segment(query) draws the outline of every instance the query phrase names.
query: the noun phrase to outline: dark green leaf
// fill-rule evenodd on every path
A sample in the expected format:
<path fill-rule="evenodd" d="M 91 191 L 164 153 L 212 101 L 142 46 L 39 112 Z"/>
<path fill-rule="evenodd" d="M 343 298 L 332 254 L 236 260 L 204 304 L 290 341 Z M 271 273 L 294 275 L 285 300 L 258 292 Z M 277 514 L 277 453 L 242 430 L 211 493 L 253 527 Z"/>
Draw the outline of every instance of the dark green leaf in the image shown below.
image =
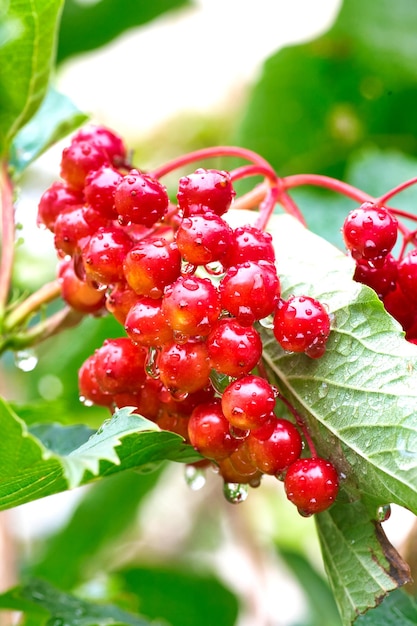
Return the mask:
<path fill-rule="evenodd" d="M 233 626 L 236 622 L 238 610 L 238 603 L 236 597 L 217 579 L 211 575 L 205 575 L 198 571 L 194 571 L 188 564 L 182 567 L 170 568 L 136 568 L 118 573 L 124 589 L 138 596 L 139 602 L 139 609 L 141 613 L 154 619 L 167 620 L 171 626 Z"/>
<path fill-rule="evenodd" d="M 388 595 L 379 606 L 359 617 L 355 622 L 355 626 L 417 626 L 417 599 L 406 594 L 402 590 L 397 590 Z"/>
<path fill-rule="evenodd" d="M 150 622 L 142 617 L 136 616 L 120 609 L 116 606 L 109 604 L 99 604 L 86 601 L 61 591 L 41 580 L 33 579 L 26 584 L 8 591 L 0 596 L 0 608 L 21 611 L 28 615 L 28 623 L 49 626 L 151 626 Z M 157 622 L 152 622 L 152 626 L 158 626 Z"/>
<path fill-rule="evenodd" d="M 27 124 L 19 131 L 12 144 L 11 149 L 10 166 L 15 176 L 19 176 L 30 164 L 52 145 L 67 135 L 87 120 L 88 116 L 78 110 L 69 98 L 51 88 L 37 112 Z"/>
<path fill-rule="evenodd" d="M 10 0 L 7 4 L 7 8 L 0 16 L 3 21 L 5 34 L 0 42 L 0 157 L 6 155 L 11 142 L 18 132 L 32 117 L 40 105 L 47 91 L 55 50 L 55 44 L 59 15 L 63 0 Z"/>
<path fill-rule="evenodd" d="M 62 61 L 69 56 L 97 48 L 107 43 L 125 31 L 148 22 L 164 12 L 189 5 L 189 0 L 155 0 L 151 2 L 146 2 L 134 0 L 124 0 L 122 4 L 117 0 L 102 0 L 92 3 L 82 3 L 75 0 L 66 0 L 64 7 L 59 37 L 58 56 L 58 61 Z"/>

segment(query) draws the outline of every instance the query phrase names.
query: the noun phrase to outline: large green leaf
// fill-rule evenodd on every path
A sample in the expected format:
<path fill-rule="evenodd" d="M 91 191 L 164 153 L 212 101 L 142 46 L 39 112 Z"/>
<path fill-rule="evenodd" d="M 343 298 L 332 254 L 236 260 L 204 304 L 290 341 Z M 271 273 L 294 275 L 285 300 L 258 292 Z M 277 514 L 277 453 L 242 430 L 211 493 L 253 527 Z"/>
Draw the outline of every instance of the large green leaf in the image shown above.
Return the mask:
<path fill-rule="evenodd" d="M 107 43 L 125 31 L 148 22 L 164 12 L 189 5 L 191 0 L 155 0 L 148 2 L 133 0 L 126 0 L 122 3 L 118 0 L 102 0 L 92 3 L 77 2 L 76 0 L 65 0 L 59 37 L 58 56 L 59 62 L 70 56 L 94 49 Z"/>
<path fill-rule="evenodd" d="M 417 102 L 415 51 L 416 45 L 417 4 L 411 0 L 400 0 L 394 4 L 388 0 L 375 3 L 358 0 L 344 0 L 340 13 L 334 25 L 326 34 L 311 42 L 282 49 L 267 61 L 246 109 L 236 141 L 257 151 L 272 163 L 280 173 L 320 172 L 340 177 L 344 175 L 345 164 L 354 149 L 365 146 L 394 147 L 414 155 L 416 150 L 417 120 L 414 114 Z"/>
<path fill-rule="evenodd" d="M 78 430 L 72 426 L 50 425 L 34 431 L 42 440 L 29 432 L 25 424 L 2 399 L 0 405 L 0 424 L 2 435 L 0 442 L 0 510 L 16 506 L 23 503 L 84 484 L 94 479 L 131 468 L 150 469 L 165 459 L 187 462 L 200 458 L 191 447 L 185 446 L 182 438 L 175 434 L 160 430 L 155 424 L 131 412 L 130 408 L 120 409 L 95 432 L 82 426 Z M 72 438 L 73 448 L 67 444 L 68 433 Z"/>
<path fill-rule="evenodd" d="M 0 595 L 0 609 L 10 609 L 23 612 L 24 616 L 22 625 L 55 626 L 158 626 L 158 622 L 148 620 L 123 610 L 114 605 L 89 602 L 70 594 L 62 592 L 51 585 L 41 580 L 32 579 L 27 583 L 12 589 Z"/>
<path fill-rule="evenodd" d="M 4 25 L 5 35 L 0 42 L 0 157 L 5 157 L 11 142 L 21 127 L 27 123 L 39 107 L 47 91 L 55 52 L 56 35 L 62 0 L 9 0 L 0 11 L 0 17 Z"/>
<path fill-rule="evenodd" d="M 355 622 L 355 626 L 416 626 L 417 622 L 417 602 L 416 598 L 408 595 L 399 589 L 389 595 L 377 608 L 359 617 Z"/>

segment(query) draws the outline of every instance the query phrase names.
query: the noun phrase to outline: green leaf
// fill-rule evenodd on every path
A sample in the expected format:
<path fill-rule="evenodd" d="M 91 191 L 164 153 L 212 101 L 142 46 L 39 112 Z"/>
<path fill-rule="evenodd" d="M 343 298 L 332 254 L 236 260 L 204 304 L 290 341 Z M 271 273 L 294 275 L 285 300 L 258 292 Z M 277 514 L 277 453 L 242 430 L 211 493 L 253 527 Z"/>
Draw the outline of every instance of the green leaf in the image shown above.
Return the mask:
<path fill-rule="evenodd" d="M 379 604 L 388 592 L 411 580 L 408 567 L 387 540 L 380 524 L 369 519 L 366 509 L 360 501 L 343 505 L 339 504 L 316 516 L 316 521 L 326 569 L 340 612 L 343 624 L 351 624 L 358 615 Z"/>
<path fill-rule="evenodd" d="M 359 617 L 355 622 L 355 626 L 416 626 L 417 622 L 417 599 L 399 590 L 393 592 L 376 608 Z"/>
<path fill-rule="evenodd" d="M 217 626 L 235 626 L 238 612 L 238 603 L 234 594 L 212 575 L 195 571 L 188 565 L 184 566 L 158 568 L 139 567 L 117 573 L 124 590 L 137 595 L 140 612 L 145 615 L 168 622 L 171 626 Z"/>
<path fill-rule="evenodd" d="M 40 105 L 47 91 L 54 57 L 57 26 L 63 0 L 10 0 L 0 14 L 4 25 L 0 49 L 0 157 L 5 157 L 12 141 L 18 132 L 32 117 Z"/>
<path fill-rule="evenodd" d="M 23 585 L 10 590 L 0 596 L 0 608 L 22 611 L 27 619 L 24 623 L 42 626 L 108 626 L 112 625 L 121 626 L 151 626 L 150 621 L 122 610 L 116 606 L 109 604 L 100 604 L 86 601 L 75 596 L 61 591 L 41 580 L 34 579 Z M 153 620 L 152 626 L 159 626 Z"/>
<path fill-rule="evenodd" d="M 43 428 L 41 437 L 52 447 L 49 448 L 29 432 L 26 425 L 11 409 L 4 400 L 0 400 L 0 424 L 2 435 L 0 442 L 0 510 L 16 506 L 23 503 L 84 484 L 99 477 L 106 476 L 128 469 L 136 468 L 149 470 L 166 459 L 184 462 L 196 460 L 200 458 L 191 447 L 185 445 L 181 437 L 166 431 L 162 431 L 153 423 L 131 412 L 129 408 L 120 409 L 95 432 L 87 439 L 90 432 L 86 427 L 79 427 L 55 425 Z M 69 434 L 78 445 L 84 437 L 84 442 L 69 451 L 66 440 Z"/>
<path fill-rule="evenodd" d="M 139 2 L 135 0 L 124 0 L 122 5 L 119 0 L 102 0 L 92 3 L 82 3 L 75 0 L 66 0 L 63 12 L 59 37 L 58 60 L 60 62 L 72 55 L 95 49 L 107 43 L 125 31 L 146 23 L 165 12 L 189 5 L 190 0 L 153 0 L 153 2 Z M 93 23 L 94 28 L 90 28 Z"/>
<path fill-rule="evenodd" d="M 53 89 L 50 89 L 37 112 L 27 124 L 19 131 L 12 144 L 9 164 L 15 177 L 20 175 L 28 166 L 52 145 L 70 133 L 88 119 L 87 115 L 78 110 L 69 98 Z"/>
<path fill-rule="evenodd" d="M 413 113 L 417 102 L 415 50 L 415 30 L 417 22 L 417 4 L 409 0 L 401 0 L 394 4 L 388 0 L 375 3 L 358 0 L 344 0 L 340 13 L 334 25 L 327 33 L 308 43 L 283 48 L 266 61 L 259 81 L 253 90 L 235 141 L 260 153 L 283 175 L 305 171 L 323 173 L 342 178 L 348 159 L 354 150 L 372 145 L 382 148 L 391 147 L 412 154 L 416 153 L 417 119 Z"/>
<path fill-rule="evenodd" d="M 107 551 L 120 539 L 120 535 L 136 521 L 138 511 L 146 495 L 157 485 L 162 473 L 159 470 L 147 473 L 140 473 L 133 471 L 122 472 L 91 485 L 77 505 L 68 523 L 47 541 L 41 559 L 30 570 L 35 577 L 49 580 L 62 589 L 70 589 L 83 583 L 88 577 L 92 577 L 102 571 L 102 562 L 99 555 L 102 550 Z M 58 553 L 61 559 L 55 558 Z"/>

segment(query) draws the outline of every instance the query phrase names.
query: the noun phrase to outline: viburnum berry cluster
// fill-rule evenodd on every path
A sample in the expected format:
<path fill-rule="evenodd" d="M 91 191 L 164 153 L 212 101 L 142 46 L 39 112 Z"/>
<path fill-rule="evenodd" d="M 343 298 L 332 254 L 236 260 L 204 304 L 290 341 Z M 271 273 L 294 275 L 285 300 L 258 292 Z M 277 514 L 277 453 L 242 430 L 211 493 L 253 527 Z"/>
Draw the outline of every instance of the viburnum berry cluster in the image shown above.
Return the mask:
<path fill-rule="evenodd" d="M 84 403 L 108 407 L 110 411 L 128 406 L 163 429 L 178 433 L 204 457 L 196 466 L 212 465 L 223 479 L 229 499 L 235 502 L 243 499 L 241 485 L 258 486 L 264 473 L 284 481 L 286 494 L 304 516 L 329 508 L 338 493 L 338 474 L 333 464 L 317 455 L 304 421 L 276 387 L 269 382 L 262 362 L 261 324 L 268 324 L 281 348 L 317 359 L 325 353 L 331 322 L 326 306 L 310 295 L 281 296 L 281 282 L 276 268 L 273 241 L 266 227 L 279 193 L 279 181 L 273 169 L 260 156 L 242 148 L 206 149 L 180 158 L 152 172 L 143 172 L 131 166 L 123 139 L 107 128 L 91 125 L 77 132 L 62 153 L 60 176 L 40 198 L 37 222 L 52 232 L 59 260 L 58 273 L 62 297 L 70 307 L 84 314 L 112 314 L 124 330 L 121 337 L 106 340 L 82 365 L 79 372 L 79 390 Z M 242 177 L 264 176 L 263 197 L 249 200 L 260 206 L 257 225 L 231 226 L 226 216 L 236 197 L 234 182 Z M 232 171 L 199 168 L 180 178 L 173 202 L 161 180 L 166 173 L 197 160 L 216 155 L 238 156 L 251 162 Z"/>

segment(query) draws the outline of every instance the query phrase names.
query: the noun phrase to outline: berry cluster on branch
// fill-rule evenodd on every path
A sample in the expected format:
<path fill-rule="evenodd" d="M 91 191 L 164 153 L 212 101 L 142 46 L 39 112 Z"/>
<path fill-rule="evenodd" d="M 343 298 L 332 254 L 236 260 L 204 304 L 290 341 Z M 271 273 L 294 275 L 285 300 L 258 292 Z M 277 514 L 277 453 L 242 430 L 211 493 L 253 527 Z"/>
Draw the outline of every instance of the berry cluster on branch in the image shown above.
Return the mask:
<path fill-rule="evenodd" d="M 115 409 L 128 406 L 165 430 L 178 433 L 200 453 L 204 460 L 197 465 L 214 465 L 229 490 L 239 485 L 258 486 L 264 473 L 283 479 L 287 495 L 304 516 L 319 512 L 332 504 L 338 492 L 338 474 L 330 462 L 318 457 L 303 420 L 276 387 L 268 382 L 262 363 L 262 339 L 257 325 L 268 322 L 279 345 L 286 351 L 302 353 L 315 360 L 324 354 L 330 331 L 330 318 L 325 306 L 307 294 L 283 299 L 271 235 L 265 229 L 279 194 L 293 214 L 299 217 L 295 206 L 281 189 L 275 171 L 257 154 L 238 148 L 207 150 L 182 157 L 148 174 L 131 166 L 123 140 L 108 128 L 90 125 L 77 132 L 62 153 L 60 178 L 43 193 L 38 206 L 38 224 L 52 231 L 59 260 L 58 274 L 62 297 L 70 307 L 84 314 L 112 314 L 125 330 L 122 337 L 107 340 L 80 366 L 79 387 L 83 402 Z M 231 171 L 199 168 L 180 179 L 174 203 L 160 179 L 163 175 L 190 162 L 217 154 L 239 156 L 252 162 Z M 240 206 L 260 208 L 257 224 L 232 227 L 226 219 L 231 204 L 237 205 L 234 181 L 245 177 L 262 175 L 265 181 L 258 190 L 240 198 Z"/>

